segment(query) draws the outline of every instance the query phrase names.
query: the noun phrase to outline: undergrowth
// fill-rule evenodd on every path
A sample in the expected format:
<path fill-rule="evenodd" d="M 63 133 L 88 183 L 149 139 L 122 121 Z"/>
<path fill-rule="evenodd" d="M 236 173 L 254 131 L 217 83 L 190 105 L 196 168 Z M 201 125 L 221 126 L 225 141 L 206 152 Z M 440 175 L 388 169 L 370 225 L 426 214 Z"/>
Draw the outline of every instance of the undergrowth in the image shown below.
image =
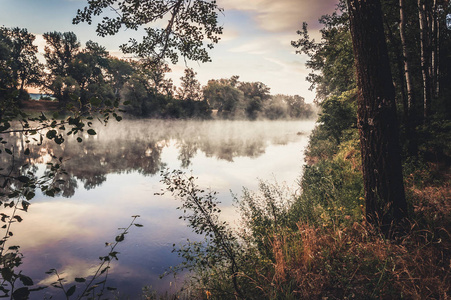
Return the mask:
<path fill-rule="evenodd" d="M 449 122 L 437 122 L 432 124 L 432 130 L 440 133 L 440 140 L 425 140 L 419 144 L 419 156 L 404 159 L 405 185 L 409 208 L 409 219 L 405 225 L 405 230 L 387 238 L 365 220 L 364 194 L 362 181 L 359 139 L 352 114 L 347 114 L 351 119 L 343 120 L 337 107 L 339 101 L 347 101 L 353 97 L 351 92 L 341 97 L 334 98 L 321 113 L 330 115 L 319 120 L 344 122 L 345 126 L 340 127 L 326 126 L 321 122 L 311 135 L 303 177 L 300 183 L 301 195 L 294 195 L 284 186 L 261 182 L 258 193 L 244 190 L 244 196 L 236 201 L 242 224 L 238 230 L 232 230 L 228 224 L 220 221 L 219 205 L 213 193 L 201 190 L 195 183 L 195 179 L 179 172 L 164 177 L 169 190 L 182 201 L 184 214 L 194 214 L 200 223 L 190 222 L 189 226 L 206 237 L 202 243 L 189 243 L 190 247 L 183 246 L 176 251 L 189 258 L 189 268 L 192 272 L 181 292 L 174 298 L 185 299 L 449 299 L 451 290 L 451 177 L 449 160 L 443 158 L 451 157 L 449 145 L 445 145 L 451 136 Z M 190 209 L 193 199 L 200 205 Z M 179 184 L 188 180 L 190 185 Z M 347 109 L 354 110 L 350 104 Z"/>

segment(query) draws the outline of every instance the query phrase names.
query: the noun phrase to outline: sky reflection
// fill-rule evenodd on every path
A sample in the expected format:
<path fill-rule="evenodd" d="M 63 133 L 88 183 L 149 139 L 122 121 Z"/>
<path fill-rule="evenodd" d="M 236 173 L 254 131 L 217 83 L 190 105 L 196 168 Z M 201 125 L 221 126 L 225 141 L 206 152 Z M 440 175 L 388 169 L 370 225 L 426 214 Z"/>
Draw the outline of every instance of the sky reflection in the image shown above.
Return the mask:
<path fill-rule="evenodd" d="M 23 222 L 14 226 L 12 244 L 20 245 L 24 257 L 23 272 L 38 282 L 47 284 L 53 280 L 44 273 L 51 268 L 58 269 L 68 281 L 91 274 L 99 262 L 98 257 L 109 253 L 104 243 L 113 241 L 118 232 L 118 227 L 125 227 L 130 223 L 132 215 L 140 214 L 138 221 L 144 228 L 134 227 L 119 246 L 119 261 L 113 262 L 108 284 L 118 287 L 122 295 L 130 295 L 132 299 L 138 296 L 143 286 L 149 285 L 160 291 L 174 288 L 173 279 L 169 277 L 162 281 L 158 278 L 169 266 L 179 264 L 177 256 L 171 252 L 173 244 L 183 243 L 188 238 L 193 240 L 197 238 L 179 217 L 182 213 L 175 208 L 181 204 L 169 194 L 159 196 L 154 194 L 164 188 L 160 181 L 159 171 L 163 168 L 178 169 L 185 166 L 185 171 L 198 177 L 197 184 L 203 188 L 220 192 L 218 198 L 222 203 L 221 218 L 232 223 L 237 221 L 237 214 L 232 202 L 231 191 L 239 196 L 244 186 L 251 190 L 258 189 L 258 179 L 270 181 L 286 182 L 294 191 L 302 169 L 304 149 L 308 141 L 308 134 L 314 126 L 314 121 L 233 122 L 219 121 L 206 122 L 186 121 L 125 121 L 96 129 L 98 136 L 93 138 L 87 137 L 81 144 L 69 139 L 60 147 L 50 143 L 31 147 L 30 161 L 38 163 L 43 161 L 40 155 L 50 153 L 64 157 L 64 166 L 68 173 L 62 193 L 53 198 L 39 194 L 33 200 L 28 212 L 22 214 Z M 55 289 L 48 289 L 41 293 L 53 294 Z M 25 162 L 28 158 L 16 157 L 18 161 Z M 40 173 L 44 172 L 44 167 L 40 166 Z"/>

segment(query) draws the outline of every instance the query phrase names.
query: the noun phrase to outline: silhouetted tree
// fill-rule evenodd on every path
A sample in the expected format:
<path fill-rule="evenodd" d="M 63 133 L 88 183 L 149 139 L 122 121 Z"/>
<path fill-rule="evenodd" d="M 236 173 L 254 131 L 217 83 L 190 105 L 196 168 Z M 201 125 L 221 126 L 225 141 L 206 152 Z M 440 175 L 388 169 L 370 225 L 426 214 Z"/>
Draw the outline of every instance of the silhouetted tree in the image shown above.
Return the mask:
<path fill-rule="evenodd" d="M 202 100 L 202 92 L 200 82 L 194 77 L 198 74 L 192 69 L 187 67 L 184 72 L 184 76 L 180 78 L 181 82 L 181 88 L 177 89 L 177 96 L 182 100 L 189 100 L 198 101 Z"/>
<path fill-rule="evenodd" d="M 2 62 L 2 80 L 3 89 L 11 88 L 14 90 L 18 90 L 19 94 L 15 98 L 20 101 L 29 97 L 25 90 L 25 87 L 30 86 L 39 86 L 41 81 L 43 65 L 39 63 L 36 55 L 38 51 L 37 46 L 33 45 L 36 36 L 28 32 L 27 29 L 15 28 L 9 29 L 1 26 L 0 31 L 0 36 L 1 50 L 0 59 Z"/>

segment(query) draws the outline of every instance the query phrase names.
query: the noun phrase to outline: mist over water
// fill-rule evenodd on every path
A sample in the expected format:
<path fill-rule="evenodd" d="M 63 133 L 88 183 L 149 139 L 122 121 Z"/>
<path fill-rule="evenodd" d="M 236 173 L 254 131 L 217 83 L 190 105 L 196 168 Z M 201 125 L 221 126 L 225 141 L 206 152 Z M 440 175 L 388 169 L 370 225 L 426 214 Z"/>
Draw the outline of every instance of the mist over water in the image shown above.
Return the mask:
<path fill-rule="evenodd" d="M 301 176 L 303 161 L 303 152 L 308 142 L 308 136 L 314 125 L 314 121 L 179 121 L 157 120 L 126 120 L 104 126 L 97 123 L 95 136 L 83 136 L 83 143 L 78 143 L 74 137 L 67 137 L 65 142 L 59 146 L 50 141 L 30 146 L 30 154 L 26 157 L 15 156 L 16 165 L 29 163 L 31 168 L 37 168 L 39 173 L 43 173 L 52 155 L 63 158 L 63 166 L 66 171 L 60 194 L 52 198 L 39 194 L 32 201 L 28 212 L 23 214 L 23 222 L 14 225 L 14 236 L 10 243 L 20 245 L 24 257 L 23 272 L 38 282 L 51 283 L 45 272 L 52 267 L 64 273 L 68 283 L 76 277 L 88 276 L 99 262 L 98 257 L 108 253 L 104 243 L 113 241 L 119 227 L 128 226 L 132 215 L 141 215 L 137 223 L 144 224 L 143 228 L 133 228 L 119 247 L 119 260 L 112 263 L 108 285 L 117 287 L 121 294 L 136 298 L 143 286 L 151 286 L 160 291 L 174 289 L 173 278 L 157 279 L 167 268 L 180 262 L 176 255 L 171 253 L 172 245 L 182 243 L 188 238 L 195 241 L 196 237 L 179 217 L 182 213 L 175 208 L 180 204 L 168 194 L 162 196 L 154 195 L 164 187 L 160 182 L 159 171 L 165 168 L 181 169 L 198 177 L 197 183 L 203 188 L 219 192 L 218 197 L 222 203 L 222 217 L 233 224 L 238 218 L 232 203 L 231 191 L 239 196 L 243 186 L 251 190 L 257 189 L 259 179 L 286 183 L 296 191 L 296 180 Z M 11 135 L 17 150 L 24 146 L 24 137 Z M 58 291 L 48 289 L 42 293 L 58 295 Z M 8 161 L 2 161 L 2 165 L 7 165 Z"/>

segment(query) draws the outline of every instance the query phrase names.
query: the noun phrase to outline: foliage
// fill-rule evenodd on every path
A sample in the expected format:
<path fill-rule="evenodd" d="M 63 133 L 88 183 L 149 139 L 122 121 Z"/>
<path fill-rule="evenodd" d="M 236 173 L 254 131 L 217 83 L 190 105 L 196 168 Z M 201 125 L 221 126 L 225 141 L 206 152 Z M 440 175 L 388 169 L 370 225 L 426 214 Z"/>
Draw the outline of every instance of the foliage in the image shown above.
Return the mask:
<path fill-rule="evenodd" d="M 304 102 L 304 98 L 298 95 L 293 96 L 283 95 L 270 95 L 268 86 L 260 82 L 240 82 L 238 76 L 233 76 L 228 79 L 210 80 L 203 90 L 203 96 L 213 110 L 217 111 L 216 115 L 222 118 L 235 119 L 241 119 L 245 118 L 252 119 L 265 118 L 273 120 L 276 119 L 287 119 L 308 118 L 313 115 L 313 109 L 311 105 Z"/>
<path fill-rule="evenodd" d="M 352 156 L 347 152 L 355 146 L 349 145 L 341 150 L 334 161 L 317 167 L 330 175 L 324 179 L 305 174 L 313 181 L 304 184 L 317 186 L 295 198 L 286 187 L 261 182 L 259 193 L 245 190 L 243 197 L 237 201 L 239 212 L 242 218 L 241 227 L 235 231 L 230 231 L 230 225 L 219 223 L 222 232 L 211 230 L 209 218 L 217 214 L 211 208 L 217 209 L 218 203 L 211 202 L 211 193 L 204 194 L 194 183 L 194 177 L 186 177 L 178 171 L 174 171 L 170 182 L 164 177 L 168 189 L 181 196 L 183 216 L 193 230 L 206 238 L 202 243 L 191 241 L 177 250 L 185 259 L 182 266 L 189 266 L 192 271 L 187 283 L 178 296 L 188 299 L 222 299 L 236 296 L 246 299 L 335 299 L 351 298 L 362 299 L 398 298 L 444 298 L 450 288 L 448 248 L 451 244 L 451 235 L 444 229 L 449 220 L 449 205 L 434 208 L 426 192 L 416 196 L 415 217 L 408 232 L 394 240 L 385 239 L 379 232 L 364 220 L 358 191 L 362 192 L 361 178 L 353 163 L 358 163 L 358 153 L 354 150 Z M 227 236 L 234 250 L 238 271 L 235 276 L 242 295 L 237 295 L 229 269 L 231 263 L 222 245 L 214 242 L 221 236 Z M 439 202 L 445 204 L 446 196 Z M 432 217 L 439 212 L 439 217 Z M 213 261 L 211 250 L 215 255 Z"/>
<path fill-rule="evenodd" d="M 202 94 L 200 82 L 194 77 L 198 74 L 192 69 L 188 68 L 184 70 L 185 75 L 180 78 L 181 82 L 181 87 L 177 91 L 177 95 L 180 100 L 185 100 L 198 101 L 202 100 Z"/>
<path fill-rule="evenodd" d="M 0 96 L 1 103 L 0 108 L 4 105 L 20 105 L 23 100 L 27 99 L 28 95 L 25 90 L 25 86 L 36 86 L 41 83 L 42 71 L 42 65 L 38 62 L 37 55 L 37 46 L 32 44 L 36 37 L 25 29 L 0 27 Z M 12 104 L 8 102 L 13 101 Z"/>
<path fill-rule="evenodd" d="M 309 59 L 305 65 L 312 70 L 306 80 L 311 83 L 311 89 L 316 88 L 316 102 L 320 102 L 330 95 L 339 95 L 343 92 L 350 89 L 355 88 L 354 61 L 354 57 L 352 51 L 352 45 L 347 16 L 346 11 L 343 6 L 338 6 L 337 11 L 330 15 L 325 15 L 318 21 L 325 26 L 320 30 L 322 38 L 322 42 L 316 42 L 310 39 L 307 23 L 303 23 L 302 29 L 297 32 L 301 37 L 296 41 L 292 41 L 292 45 L 298 49 L 296 53 L 308 55 Z"/>
<path fill-rule="evenodd" d="M 360 154 L 358 148 L 358 140 L 354 139 L 340 146 L 338 153 L 330 159 L 323 158 L 313 165 L 306 165 L 301 183 L 302 193 L 293 208 L 302 221 L 312 224 L 332 225 L 337 226 L 342 223 L 349 223 L 362 218 L 363 206 L 363 184 L 360 170 L 361 166 Z"/>
<path fill-rule="evenodd" d="M 324 130 L 326 134 L 331 136 L 335 141 L 338 146 L 341 142 L 343 131 L 351 127 L 356 128 L 356 116 L 355 91 L 344 92 L 340 97 L 334 96 L 329 97 L 320 104 L 321 112 L 318 119 L 319 126 Z"/>
<path fill-rule="evenodd" d="M 217 115 L 223 117 L 228 118 L 232 118 L 235 116 L 242 116 L 243 112 L 242 103 L 244 100 L 244 96 L 243 92 L 236 87 L 238 77 L 235 76 L 229 79 L 209 80 L 206 87 L 204 88 L 203 93 L 204 98 L 209 104 L 211 108 L 217 110 Z"/>
<path fill-rule="evenodd" d="M 76 299 L 100 299 L 105 296 L 106 291 L 116 291 L 115 287 L 106 286 L 110 267 L 112 260 L 118 260 L 118 256 L 119 252 L 115 251 L 119 243 L 123 242 L 126 234 L 128 234 L 132 226 L 140 227 L 144 226 L 135 222 L 139 215 L 134 215 L 131 222 L 126 228 L 118 228 L 122 231 L 115 238 L 115 242 L 105 243 L 105 247 L 109 247 L 108 255 L 99 257 L 100 261 L 98 268 L 92 276 L 86 278 L 80 277 L 74 278 L 75 284 L 67 288 L 66 279 L 60 275 L 56 269 L 51 269 L 45 273 L 55 277 L 56 281 L 50 285 L 55 288 L 61 289 L 64 294 L 66 299 L 70 299 L 70 297 L 76 294 L 77 288 L 81 290 L 76 297 Z M 83 282 L 85 284 L 80 287 Z"/>
<path fill-rule="evenodd" d="M 202 1 L 198 0 L 192 1 L 177 0 L 150 2 L 134 0 L 117 1 L 113 0 L 105 1 L 88 1 L 88 5 L 82 10 L 78 10 L 77 16 L 73 19 L 73 23 L 87 22 L 91 25 L 93 17 L 102 15 L 105 10 L 112 9 L 117 15 L 116 17 L 104 16 L 101 22 L 97 24 L 97 31 L 100 36 L 113 35 L 119 31 L 122 26 L 128 29 L 136 30 L 144 25 L 146 34 L 140 42 L 130 38 L 129 43 L 121 46 L 123 53 L 136 53 L 139 57 L 151 59 L 158 62 L 168 58 L 175 64 L 178 60 L 178 54 L 187 59 L 204 62 L 210 61 L 204 42 L 208 40 L 206 47 L 211 49 L 219 40 L 219 36 L 222 32 L 222 28 L 218 23 L 218 13 L 222 13 L 222 9 L 218 7 L 216 1 Z M 158 28 L 150 25 L 166 17 L 168 21 L 166 28 Z"/>
<path fill-rule="evenodd" d="M 355 96 L 356 90 L 351 90 L 341 94 L 340 96 L 332 96 L 326 99 L 319 105 L 321 110 L 318 119 L 318 124 L 311 134 L 309 144 L 305 152 L 308 161 L 313 162 L 319 159 L 331 159 L 337 152 L 340 145 L 350 140 L 354 140 L 358 139 L 357 132 L 356 107 Z"/>
<path fill-rule="evenodd" d="M 66 173 L 63 168 L 63 158 L 52 156 L 52 161 L 47 163 L 47 170 L 40 178 L 36 174 L 37 169 L 27 164 L 26 159 L 30 154 L 30 143 L 34 142 L 40 144 L 46 139 L 61 145 L 70 134 L 75 136 L 79 133 L 86 133 L 90 135 L 96 135 L 96 131 L 92 128 L 94 116 L 105 123 L 109 121 L 111 115 L 119 122 L 121 118 L 117 113 L 118 101 L 101 103 L 97 98 L 92 98 L 83 106 L 83 110 L 72 107 L 69 111 L 69 115 L 62 120 L 56 112 L 51 118 L 43 113 L 36 117 L 32 117 L 20 109 L 16 100 L 19 93 L 15 93 L 6 94 L 0 110 L 0 157 L 2 164 L 0 171 L 0 184 L 2 188 L 0 192 L 0 204 L 3 208 L 1 220 L 3 224 L 4 235 L 0 242 L 0 263 L 1 283 L 0 290 L 3 296 L 13 299 L 28 299 L 30 292 L 41 290 L 45 287 L 35 287 L 32 279 L 21 272 L 20 267 L 23 261 L 23 257 L 19 245 L 8 245 L 9 238 L 13 236 L 12 225 L 21 222 L 38 190 L 42 191 L 46 195 L 52 197 L 61 192 L 61 186 L 65 184 L 64 177 Z M 21 134 L 24 138 L 24 144 L 20 146 L 10 142 L 5 138 L 13 134 Z M 75 288 L 72 287 L 64 291 L 67 298 L 74 293 Z M 82 137 L 77 137 L 77 142 L 82 142 Z M 62 288 L 62 279 L 57 282 Z M 100 274 L 95 274 L 93 278 L 98 278 Z M 103 265 L 107 262 L 106 256 Z M 89 47 L 96 46 L 92 43 Z M 127 232 L 127 228 L 123 233 Z"/>
<path fill-rule="evenodd" d="M 118 76 L 128 76 L 130 71 L 123 66 L 126 62 L 122 62 L 122 70 L 125 74 L 118 75 L 118 67 L 120 67 L 116 59 L 110 58 L 108 53 L 104 47 L 92 41 L 87 41 L 85 49 L 80 49 L 80 44 L 75 34 L 71 32 L 61 33 L 57 32 L 44 33 L 44 36 L 48 45 L 45 49 L 45 56 L 47 63 L 47 67 L 51 72 L 48 73 L 45 86 L 58 100 L 62 110 L 68 109 L 72 106 L 77 106 L 78 109 L 87 110 L 89 103 L 94 98 L 103 105 L 110 106 L 112 102 L 118 100 L 118 90 L 125 81 Z M 114 69 L 110 68 L 110 61 L 114 61 L 113 65 Z M 117 81 L 112 81 L 116 79 L 120 79 Z"/>

